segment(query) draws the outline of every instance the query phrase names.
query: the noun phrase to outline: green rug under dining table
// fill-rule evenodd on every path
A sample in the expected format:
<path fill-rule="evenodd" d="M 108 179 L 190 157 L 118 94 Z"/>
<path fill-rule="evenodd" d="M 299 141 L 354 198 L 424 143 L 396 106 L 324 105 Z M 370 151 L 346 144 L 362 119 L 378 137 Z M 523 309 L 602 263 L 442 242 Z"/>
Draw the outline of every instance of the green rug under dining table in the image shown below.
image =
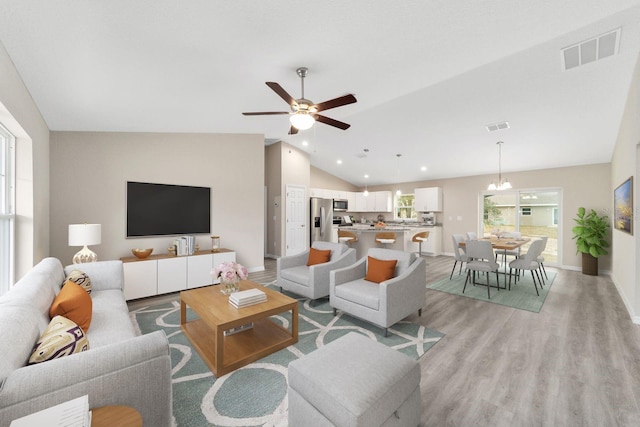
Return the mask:
<path fill-rule="evenodd" d="M 390 327 L 388 337 L 384 337 L 382 329 L 339 312 L 335 317 L 327 300 L 322 300 L 315 306 L 311 306 L 308 299 L 299 299 L 299 341 L 295 344 L 230 373 L 217 378 L 211 372 L 180 329 L 180 311 L 179 296 L 173 301 L 153 304 L 131 311 L 130 316 L 142 334 L 163 329 L 169 338 L 172 365 L 173 411 L 177 427 L 210 426 L 287 426 L 287 367 L 289 363 L 311 352 L 352 331 L 357 331 L 413 358 L 418 359 L 445 335 L 412 322 L 400 322 Z M 290 313 L 271 317 L 284 326 L 289 326 Z M 188 320 L 196 316 L 189 309 Z"/>
<path fill-rule="evenodd" d="M 515 282 L 515 274 L 512 278 L 511 290 L 497 289 L 491 286 L 491 299 L 487 298 L 487 287 L 478 285 L 474 286 L 469 282 L 464 293 L 462 293 L 464 286 L 466 275 L 464 271 L 459 275 L 457 269 L 450 281 L 449 275 L 426 286 L 427 288 L 441 291 L 460 296 L 489 302 L 538 313 L 541 310 L 548 293 L 556 276 L 556 273 L 547 269 L 548 280 L 545 277 L 545 285 L 541 290 L 538 284 L 539 297 L 536 293 L 532 280 L 530 272 L 527 272 L 521 276 L 516 285 Z M 508 285 L 509 275 L 499 274 L 500 286 L 504 288 L 505 278 Z M 486 283 L 486 277 L 476 274 L 476 283 Z M 495 273 L 491 273 L 490 280 L 492 286 L 496 284 L 496 278 Z"/>

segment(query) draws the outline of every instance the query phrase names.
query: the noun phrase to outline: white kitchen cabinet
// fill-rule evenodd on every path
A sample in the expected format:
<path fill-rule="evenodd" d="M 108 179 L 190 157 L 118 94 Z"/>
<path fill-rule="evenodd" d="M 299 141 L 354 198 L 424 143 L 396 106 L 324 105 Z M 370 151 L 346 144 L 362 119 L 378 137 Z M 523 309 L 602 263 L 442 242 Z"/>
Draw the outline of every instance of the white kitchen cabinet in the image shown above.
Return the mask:
<path fill-rule="evenodd" d="M 356 192 L 352 192 L 350 191 L 345 195 L 347 195 L 348 205 L 348 212 L 357 212 L 356 207 Z"/>
<path fill-rule="evenodd" d="M 415 199 L 414 200 L 414 207 L 417 212 L 441 212 L 443 208 L 442 203 L 442 188 L 438 187 L 431 187 L 427 188 L 417 188 L 414 192 Z"/>
<path fill-rule="evenodd" d="M 141 298 L 157 294 L 157 260 L 147 260 L 149 261 L 131 262 L 127 262 L 123 263 L 124 277 L 124 291 L 126 300 Z"/>
<path fill-rule="evenodd" d="M 391 191 L 375 191 L 375 205 L 374 212 L 392 212 L 393 206 L 393 200 Z"/>
<path fill-rule="evenodd" d="M 428 227 L 423 231 L 429 231 L 429 235 L 427 241 L 422 241 L 422 250 L 423 254 L 427 254 L 433 256 L 437 256 L 441 255 L 442 251 L 442 227 L 436 227 Z"/>
<path fill-rule="evenodd" d="M 199 251 L 192 255 L 176 257 L 175 255 L 167 254 L 155 255 L 143 260 L 133 257 L 122 257 L 125 285 L 124 283 L 125 298 L 129 300 L 178 291 L 212 284 L 211 269 L 223 262 L 231 262 L 236 260 L 236 252 L 223 249 L 221 252 L 213 253 L 206 251 Z M 220 283 L 218 279 L 213 283 Z"/>
<path fill-rule="evenodd" d="M 323 189 L 314 188 L 310 188 L 310 197 L 325 198 L 325 190 Z"/>
<path fill-rule="evenodd" d="M 357 192 L 355 195 L 355 209 L 352 209 L 352 211 L 357 212 L 366 212 L 366 202 L 367 197 L 365 197 L 363 192 Z"/>
<path fill-rule="evenodd" d="M 160 294 L 175 292 L 187 289 L 187 257 L 176 257 L 174 258 L 157 259 L 157 293 Z"/>

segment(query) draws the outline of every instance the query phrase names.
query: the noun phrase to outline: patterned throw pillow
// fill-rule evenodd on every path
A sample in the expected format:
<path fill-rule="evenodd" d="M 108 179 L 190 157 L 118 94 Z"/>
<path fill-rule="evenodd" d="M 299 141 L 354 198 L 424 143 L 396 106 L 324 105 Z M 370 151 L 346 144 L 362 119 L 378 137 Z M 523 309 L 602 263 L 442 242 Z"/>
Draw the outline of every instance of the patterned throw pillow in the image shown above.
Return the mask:
<path fill-rule="evenodd" d="M 71 320 L 81 327 L 85 333 L 88 331 L 92 317 L 92 301 L 91 297 L 84 288 L 72 282 L 67 281 L 50 306 L 49 316 L 52 318 L 57 315 L 63 316 Z"/>
<path fill-rule="evenodd" d="M 69 274 L 65 281 L 66 284 L 67 280 L 73 282 L 83 287 L 90 295 L 92 287 L 91 281 L 87 274 L 79 270 L 72 270 Z"/>
<path fill-rule="evenodd" d="M 67 318 L 60 316 L 55 316 L 51 321 L 36 344 L 27 364 L 30 365 L 54 359 L 85 351 L 89 349 L 89 343 L 82 328 Z"/>

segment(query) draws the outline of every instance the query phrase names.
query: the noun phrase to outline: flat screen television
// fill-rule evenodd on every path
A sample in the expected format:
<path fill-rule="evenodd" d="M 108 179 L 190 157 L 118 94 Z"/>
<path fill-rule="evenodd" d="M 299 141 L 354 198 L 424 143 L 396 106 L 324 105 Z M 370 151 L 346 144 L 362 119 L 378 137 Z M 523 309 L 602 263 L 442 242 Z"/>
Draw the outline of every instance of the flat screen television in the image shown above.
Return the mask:
<path fill-rule="evenodd" d="M 127 237 L 132 237 L 210 233 L 211 223 L 211 189 L 207 187 L 202 187 L 133 182 L 127 182 Z"/>

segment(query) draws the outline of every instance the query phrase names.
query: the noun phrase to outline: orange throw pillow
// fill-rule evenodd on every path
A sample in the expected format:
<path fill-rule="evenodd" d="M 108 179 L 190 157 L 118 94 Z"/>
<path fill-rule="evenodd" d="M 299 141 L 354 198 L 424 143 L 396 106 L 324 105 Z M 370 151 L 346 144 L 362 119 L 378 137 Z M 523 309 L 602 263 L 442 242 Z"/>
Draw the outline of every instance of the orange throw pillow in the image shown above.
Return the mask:
<path fill-rule="evenodd" d="M 365 277 L 365 280 L 377 283 L 380 283 L 386 280 L 393 278 L 394 273 L 397 262 L 397 260 L 380 260 L 369 256 L 368 259 L 367 273 Z"/>
<path fill-rule="evenodd" d="M 309 256 L 308 259 L 307 266 L 311 266 L 314 265 L 329 262 L 331 254 L 331 249 L 325 250 L 319 250 L 314 248 L 310 248 Z"/>
<path fill-rule="evenodd" d="M 85 333 L 88 331 L 91 321 L 92 313 L 92 301 L 91 297 L 86 290 L 79 285 L 69 280 L 68 280 L 54 300 L 50 308 L 50 318 L 60 315 L 72 321 L 82 328 Z"/>

